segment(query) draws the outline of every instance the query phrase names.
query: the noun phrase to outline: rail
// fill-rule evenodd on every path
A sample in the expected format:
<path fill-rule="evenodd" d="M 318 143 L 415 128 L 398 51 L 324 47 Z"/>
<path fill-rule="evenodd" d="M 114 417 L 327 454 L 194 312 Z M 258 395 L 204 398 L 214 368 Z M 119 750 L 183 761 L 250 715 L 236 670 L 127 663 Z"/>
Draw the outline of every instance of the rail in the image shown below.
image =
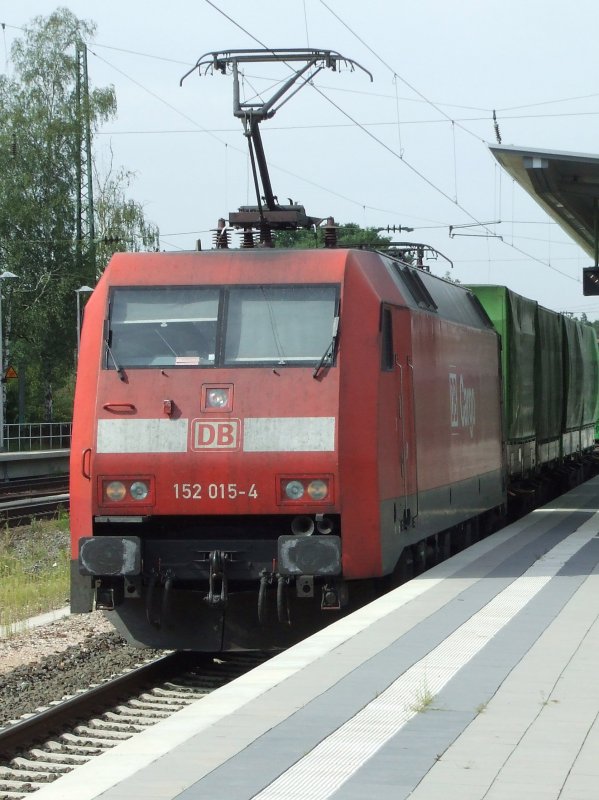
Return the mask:
<path fill-rule="evenodd" d="M 37 743 L 47 737 L 59 726 L 67 726 L 83 716 L 96 712 L 99 705 L 109 707 L 117 702 L 122 695 L 139 691 L 144 682 L 151 682 L 169 679 L 182 670 L 185 663 L 185 656 L 179 653 L 169 653 L 139 667 L 116 677 L 84 692 L 68 698 L 26 718 L 0 729 L 0 758 L 8 757 L 21 748 Z"/>
<path fill-rule="evenodd" d="M 220 660 L 192 653 L 171 652 L 143 665 L 56 703 L 50 703 L 36 712 L 0 728 L 0 798 L 28 798 L 32 793 L 84 763 L 168 717 L 264 662 L 268 655 L 239 653 Z"/>
<path fill-rule="evenodd" d="M 29 524 L 33 519 L 46 518 L 54 518 L 58 512 L 69 508 L 69 491 L 63 491 L 45 495 L 36 493 L 30 496 L 19 499 L 13 499 L 7 502 L 0 502 L 0 524 L 4 527 L 12 527 Z"/>

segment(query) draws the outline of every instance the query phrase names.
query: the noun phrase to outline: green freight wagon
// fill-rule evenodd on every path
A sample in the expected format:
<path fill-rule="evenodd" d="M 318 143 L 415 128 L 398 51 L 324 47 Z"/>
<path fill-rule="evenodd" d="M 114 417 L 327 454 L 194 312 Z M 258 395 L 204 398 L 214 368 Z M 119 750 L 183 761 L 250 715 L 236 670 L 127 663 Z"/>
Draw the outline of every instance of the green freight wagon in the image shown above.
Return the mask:
<path fill-rule="evenodd" d="M 562 457 L 562 432 L 564 408 L 564 386 L 563 375 L 564 367 L 562 315 L 538 305 L 537 310 L 535 353 L 535 423 L 537 442 L 537 462 L 541 465 L 550 463 Z"/>
<path fill-rule="evenodd" d="M 599 400 L 599 353 L 593 328 L 569 317 L 539 306 L 536 302 L 523 297 L 502 286 L 468 286 L 478 298 L 501 337 L 502 346 L 503 402 L 503 421 L 509 474 L 511 478 L 523 477 L 546 465 L 589 450 L 593 447 Z"/>
<path fill-rule="evenodd" d="M 534 397 L 535 377 L 535 338 L 537 303 L 521 296 L 502 286 L 486 285 L 468 286 L 479 300 L 501 338 L 502 347 L 501 360 L 503 383 L 503 424 L 508 472 L 511 477 L 525 476 L 533 472 L 537 465 L 536 426 Z"/>
<path fill-rule="evenodd" d="M 599 376 L 596 335 L 593 328 L 563 315 L 564 345 L 564 411 L 562 441 L 562 453 L 566 456 L 590 449 L 594 444 Z"/>

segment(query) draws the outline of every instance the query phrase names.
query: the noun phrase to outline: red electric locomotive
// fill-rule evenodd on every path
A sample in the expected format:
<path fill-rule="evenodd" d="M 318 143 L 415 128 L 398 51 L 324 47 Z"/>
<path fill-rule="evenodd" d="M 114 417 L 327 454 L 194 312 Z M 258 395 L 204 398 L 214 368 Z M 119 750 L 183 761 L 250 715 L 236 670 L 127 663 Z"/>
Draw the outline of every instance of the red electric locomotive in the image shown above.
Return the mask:
<path fill-rule="evenodd" d="M 335 618 L 334 610 L 354 607 L 385 579 L 399 579 L 450 552 L 450 533 L 466 538 L 470 527 L 505 504 L 505 476 L 502 450 L 498 337 L 473 293 L 398 259 L 363 250 L 222 249 L 206 253 L 115 254 L 87 305 L 81 340 L 72 445 L 71 519 L 72 531 L 72 611 L 90 611 L 94 599 L 129 641 L 142 646 L 217 651 L 282 647 Z"/>
<path fill-rule="evenodd" d="M 229 250 L 225 228 L 220 228 L 213 253 L 115 254 L 87 305 L 80 347 L 71 454 L 72 610 L 79 613 L 102 607 L 131 643 L 155 647 L 217 651 L 283 647 L 368 599 L 373 593 L 466 545 L 474 529 L 505 507 L 506 492 L 501 431 L 499 338 L 473 292 L 414 267 L 410 258 L 333 247 L 334 225 L 328 225 L 325 250 L 272 250 L 271 231 L 318 224 L 299 205 L 280 206 L 272 191 L 257 125 L 275 113 L 274 105 L 301 78 L 305 86 L 320 69 L 360 66 L 330 50 L 212 52 L 198 61 L 198 71 L 233 72 L 236 115 L 242 120 L 250 148 L 258 204 L 229 215 L 229 224 L 243 230 L 244 250 Z M 273 64 L 304 63 L 268 101 L 240 101 L 239 69 L 255 60 Z M 262 248 L 252 247 L 258 234 Z"/>

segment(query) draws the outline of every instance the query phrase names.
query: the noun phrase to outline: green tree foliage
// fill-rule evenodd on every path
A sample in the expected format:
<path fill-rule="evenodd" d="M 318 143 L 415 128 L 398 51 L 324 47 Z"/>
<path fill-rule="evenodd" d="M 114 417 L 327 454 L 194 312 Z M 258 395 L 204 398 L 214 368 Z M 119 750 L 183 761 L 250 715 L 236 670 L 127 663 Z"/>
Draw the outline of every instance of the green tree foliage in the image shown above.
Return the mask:
<path fill-rule="evenodd" d="M 335 226 L 337 239 L 335 247 L 344 248 L 361 248 L 375 250 L 382 252 L 389 256 L 410 264 L 414 263 L 414 252 L 413 248 L 395 245 L 387 235 L 381 235 L 382 232 L 375 228 L 362 228 L 354 222 Z M 273 237 L 275 247 L 299 249 L 319 248 L 325 246 L 326 228 L 318 227 L 314 230 L 302 229 L 295 231 L 277 231 Z"/>
<path fill-rule="evenodd" d="M 363 228 L 353 222 L 337 226 L 337 247 L 367 247 L 376 249 L 387 250 L 391 244 L 389 238 L 382 236 L 376 228 Z M 325 230 L 322 226 L 313 230 L 303 229 L 295 231 L 278 231 L 274 236 L 275 246 L 285 248 L 304 249 L 324 246 L 325 240 Z"/>
<path fill-rule="evenodd" d="M 0 281 L 3 299 L 4 331 L 4 365 L 15 364 L 26 381 L 26 419 L 36 422 L 51 415 L 50 396 L 63 397 L 53 417 L 69 419 L 76 341 L 76 287 L 93 282 L 104 267 L 110 250 L 123 249 L 136 241 L 153 249 L 157 244 L 157 230 L 146 223 L 140 206 L 125 197 L 129 176 L 121 171 L 105 180 L 101 191 L 97 189 L 99 218 L 96 228 L 102 243 L 77 243 L 78 166 L 83 125 L 81 106 L 77 101 L 77 47 L 92 39 L 96 27 L 63 7 L 48 17 L 35 17 L 11 49 L 11 75 L 0 76 L 0 169 L 3 177 L 0 183 L 0 269 L 16 273 L 18 279 Z M 100 125 L 117 115 L 114 87 L 90 88 L 87 112 L 93 137 Z M 10 382 L 7 421 L 16 421 L 16 382 Z M 105 237 L 119 240 L 105 245 Z"/>
<path fill-rule="evenodd" d="M 126 190 L 133 181 L 134 174 L 130 171 L 121 168 L 115 171 L 111 167 L 107 174 L 102 175 L 95 171 L 95 184 L 96 188 L 95 203 L 96 238 L 96 269 L 100 272 L 104 269 L 114 252 L 152 250 L 159 249 L 159 232 L 157 227 L 146 220 L 142 206 L 134 200 L 126 197 Z"/>

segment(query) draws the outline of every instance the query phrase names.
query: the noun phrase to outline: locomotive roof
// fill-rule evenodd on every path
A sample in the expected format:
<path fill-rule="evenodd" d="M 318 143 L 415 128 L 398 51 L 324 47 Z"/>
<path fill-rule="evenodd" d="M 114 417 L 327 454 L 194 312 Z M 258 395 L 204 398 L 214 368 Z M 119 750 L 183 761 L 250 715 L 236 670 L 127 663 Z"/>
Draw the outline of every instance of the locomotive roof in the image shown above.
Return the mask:
<path fill-rule="evenodd" d="M 395 283 L 399 285 L 407 305 L 412 308 L 433 312 L 443 319 L 477 328 L 491 328 L 492 324 L 477 298 L 467 287 L 436 276 L 424 269 L 387 258 L 384 261 Z"/>
<path fill-rule="evenodd" d="M 226 284 L 231 276 L 237 283 L 243 275 L 237 269 L 231 274 L 229 267 L 240 264 L 239 255 L 252 266 L 247 275 L 252 283 L 284 278 L 289 282 L 341 280 L 345 270 L 348 254 L 366 256 L 371 266 L 375 263 L 371 259 L 378 256 L 380 265 L 398 288 L 406 305 L 413 309 L 432 313 L 442 319 L 477 328 L 491 327 L 488 317 L 473 294 L 465 287 L 436 276 L 427 271 L 377 251 L 354 248 L 332 248 L 305 250 L 265 249 L 258 248 L 245 250 L 224 249 L 198 252 L 194 251 L 171 253 L 116 253 L 102 279 L 114 286 L 168 284 L 175 278 L 172 268 L 177 261 L 182 268 L 182 273 L 193 282 L 201 281 L 202 272 L 198 270 L 198 259 L 223 261 L 223 267 L 212 273 L 209 283 L 214 283 L 215 275 Z M 273 262 L 292 253 L 296 257 L 287 263 L 283 272 L 273 270 Z M 165 261 L 169 262 L 170 269 L 165 272 Z"/>

